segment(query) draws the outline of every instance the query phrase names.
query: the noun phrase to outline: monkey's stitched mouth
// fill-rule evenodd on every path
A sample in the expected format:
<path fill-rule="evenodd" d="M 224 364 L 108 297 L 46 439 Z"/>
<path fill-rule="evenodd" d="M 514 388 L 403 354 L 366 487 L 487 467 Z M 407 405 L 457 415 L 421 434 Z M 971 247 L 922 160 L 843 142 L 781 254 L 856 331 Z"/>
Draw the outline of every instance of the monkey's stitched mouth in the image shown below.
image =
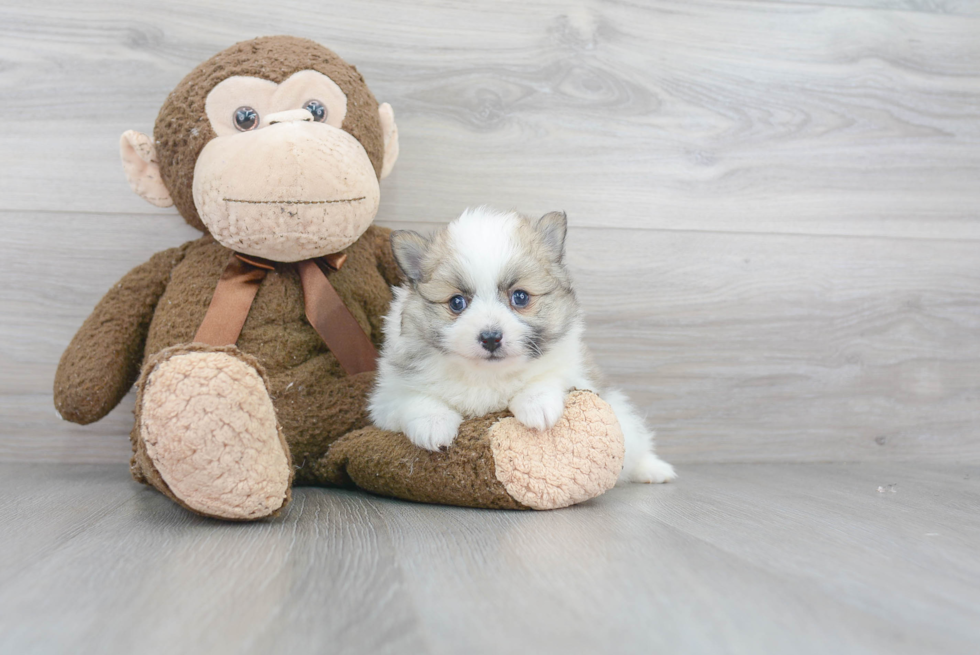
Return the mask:
<path fill-rule="evenodd" d="M 360 197 L 345 199 L 307 201 L 301 200 L 254 200 L 227 198 L 221 199 L 226 202 L 249 204 L 272 204 L 295 205 L 313 205 L 324 204 L 347 203 L 365 200 L 365 196 Z"/>

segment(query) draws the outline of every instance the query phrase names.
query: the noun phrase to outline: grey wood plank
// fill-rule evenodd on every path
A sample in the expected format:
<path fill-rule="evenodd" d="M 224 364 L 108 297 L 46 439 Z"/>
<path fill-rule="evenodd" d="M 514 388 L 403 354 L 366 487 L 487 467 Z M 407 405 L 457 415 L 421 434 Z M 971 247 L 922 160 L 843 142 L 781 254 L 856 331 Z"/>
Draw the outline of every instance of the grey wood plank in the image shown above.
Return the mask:
<path fill-rule="evenodd" d="M 580 228 L 572 214 L 568 258 L 587 317 L 587 338 L 606 374 L 632 396 L 659 433 L 661 453 L 678 461 L 834 461 L 924 459 L 979 461 L 977 389 L 980 383 L 980 269 L 976 242 Z M 0 431 L 0 460 L 112 462 L 127 458 L 132 398 L 99 424 L 84 427 L 63 423 L 54 412 L 49 396 L 59 355 L 98 299 L 123 273 L 155 252 L 196 234 L 178 221 L 165 218 L 46 214 L 41 230 L 35 214 L 7 213 L 8 249 L 0 260 L 0 308 L 0 407 L 6 420 Z M 37 263 L 69 261 L 74 253 L 84 253 L 70 271 Z M 436 225 L 410 224 L 427 230 Z"/>
<path fill-rule="evenodd" d="M 969 16 L 980 16 L 980 6 L 972 0 L 757 0 L 766 3 L 780 3 L 853 8 L 859 10 L 875 9 L 873 10 L 919 12 Z"/>
<path fill-rule="evenodd" d="M 78 425 L 62 420 L 55 410 L 51 391 L 0 394 L 0 414 L 4 422 L 0 430 L 0 462 L 26 462 L 116 463 L 128 461 L 131 455 L 129 433 L 133 425 L 134 392 L 130 392 L 111 413 L 96 424 L 85 426 Z M 53 368 L 48 381 L 48 386 L 53 385 Z"/>
<path fill-rule="evenodd" d="M 158 211 L 129 194 L 118 164 L 117 137 L 126 128 L 150 129 L 160 102 L 176 82 L 198 62 L 231 43 L 263 33 L 291 33 L 320 39 L 359 65 L 381 98 L 394 104 L 401 128 L 402 158 L 383 194 L 382 216 L 391 221 L 447 220 L 467 204 L 486 202 L 543 211 L 564 206 L 588 225 L 763 232 L 964 237 L 980 237 L 975 172 L 980 164 L 980 19 L 936 13 L 909 13 L 774 3 L 716 1 L 629 3 L 531 1 L 510 5 L 470 3 L 453 8 L 439 2 L 279 3 L 272 15 L 264 5 L 236 5 L 233 11 L 211 2 L 60 2 L 30 5 L 7 3 L 0 9 L 0 87 L 5 97 L 0 116 L 0 209 L 143 213 Z M 69 114 L 71 120 L 46 120 L 54 107 Z"/>
<path fill-rule="evenodd" d="M 34 548 L 33 556 L 21 559 L 18 569 L 0 589 L 0 653 L 134 653 L 266 653 L 276 648 L 295 653 L 430 652 L 418 628 L 416 610 L 393 563 L 390 538 L 374 518 L 378 500 L 337 490 L 331 493 L 301 493 L 282 520 L 260 524 L 223 524 L 194 516 L 153 491 L 124 478 L 126 467 L 103 467 L 91 479 L 111 478 L 112 491 L 126 501 L 104 494 L 117 506 L 60 544 L 38 543 L 38 534 L 21 534 L 10 539 L 16 549 Z M 63 503 L 73 487 L 61 483 L 67 469 L 54 467 L 14 484 L 2 478 L 5 492 L 30 489 L 13 517 L 8 506 L 1 509 L 5 524 L 18 529 L 26 516 L 34 526 L 62 511 L 51 501 L 59 492 Z"/>
<path fill-rule="evenodd" d="M 980 372 L 980 268 L 974 243 L 913 240 L 878 240 L 718 234 L 632 232 L 623 236 L 588 230 L 570 236 L 580 298 L 588 313 L 588 337 L 599 364 L 637 401 L 659 433 L 663 453 L 680 460 L 721 461 L 835 461 L 916 458 L 949 458 L 977 462 Z"/>
<path fill-rule="evenodd" d="M 137 493 L 136 486 L 127 484 L 129 473 L 124 459 L 114 466 L 88 466 L 54 467 L 34 464 L 0 465 L 0 546 L 0 589 L 11 578 L 20 574 L 26 566 L 49 555 L 132 499 Z"/>
<path fill-rule="evenodd" d="M 597 499 L 571 509 L 542 513 L 500 512 L 417 505 L 337 490 L 301 489 L 283 520 L 253 525 L 220 524 L 193 517 L 152 491 L 125 480 L 124 466 L 38 465 L 30 469 L 0 464 L 0 522 L 18 536 L 0 538 L 0 557 L 17 550 L 19 568 L 0 588 L 0 652 L 270 652 L 504 652 L 577 653 L 722 652 L 971 653 L 980 634 L 980 555 L 977 551 L 980 470 L 976 466 L 881 464 L 694 464 L 683 467 L 677 484 L 618 488 Z M 79 514 L 72 535 L 36 527 L 68 518 L 64 505 L 79 495 L 94 499 L 100 494 L 119 503 L 100 515 Z M 897 483 L 896 491 L 877 492 L 877 486 Z"/>
<path fill-rule="evenodd" d="M 980 585 L 980 556 L 976 548 L 980 535 L 977 511 L 980 506 L 980 469 L 975 465 L 941 466 L 898 464 L 727 466 L 693 467 L 689 501 L 698 511 L 663 498 L 654 503 L 639 490 L 627 489 L 629 505 L 702 540 L 707 540 L 724 552 L 774 573 L 793 584 L 811 584 L 856 610 L 888 619 L 917 631 L 941 625 L 944 636 L 964 649 L 976 639 Z M 926 651 L 944 652 L 950 645 L 925 647 Z M 900 608 L 890 603 L 892 598 L 903 598 Z M 926 575 L 931 583 L 922 587 Z"/>
<path fill-rule="evenodd" d="M 977 590 L 962 583 L 936 593 L 952 595 L 960 612 L 955 622 L 943 619 L 939 609 L 905 627 L 895 614 L 913 614 L 919 604 L 908 592 L 918 593 L 926 577 L 922 574 L 898 594 L 868 606 L 869 590 L 851 589 L 850 595 L 823 591 L 820 584 L 804 584 L 765 562 L 747 562 L 729 541 L 750 552 L 755 542 L 773 538 L 764 530 L 740 530 L 734 538 L 703 509 L 715 504 L 734 514 L 733 522 L 743 515 L 764 526 L 774 523 L 769 495 L 774 487 L 782 492 L 800 483 L 823 484 L 822 469 L 806 466 L 791 480 L 763 488 L 754 486 L 754 475 L 765 476 L 768 466 L 691 466 L 682 470 L 682 483 L 676 486 L 619 488 L 594 502 L 562 512 L 516 517 L 516 525 L 494 515 L 481 522 L 454 521 L 447 529 L 441 508 L 420 507 L 390 513 L 402 539 L 396 553 L 405 554 L 405 572 L 435 610 L 422 616 L 434 631 L 452 636 L 443 652 L 480 652 L 481 645 L 493 641 L 502 651 L 561 652 L 556 643 L 575 652 L 885 652 L 969 652 L 977 628 L 958 620 L 964 615 L 975 621 Z M 847 551 L 828 541 L 820 552 L 824 569 L 868 566 L 867 562 L 847 561 Z M 720 484 L 699 488 L 706 478 L 731 468 L 744 479 L 737 501 L 727 502 L 730 489 Z M 690 519 L 701 531 L 677 530 L 658 513 L 636 514 L 634 505 L 652 502 L 656 507 Z M 475 590 L 478 596 L 467 603 L 464 611 L 485 618 L 479 625 L 458 625 L 456 605 Z M 789 556 L 806 557 L 808 544 L 801 539 L 785 546 Z M 974 550 L 961 542 L 955 555 L 976 565 Z M 876 561 L 875 578 L 882 580 L 891 574 L 883 558 Z M 836 507 L 824 507 L 818 518 L 833 524 Z M 950 580 L 941 562 L 934 572 L 945 582 Z M 809 535 L 802 520 L 791 528 Z M 861 535 L 859 524 L 841 529 Z M 883 527 L 882 532 L 895 533 L 896 522 Z"/>

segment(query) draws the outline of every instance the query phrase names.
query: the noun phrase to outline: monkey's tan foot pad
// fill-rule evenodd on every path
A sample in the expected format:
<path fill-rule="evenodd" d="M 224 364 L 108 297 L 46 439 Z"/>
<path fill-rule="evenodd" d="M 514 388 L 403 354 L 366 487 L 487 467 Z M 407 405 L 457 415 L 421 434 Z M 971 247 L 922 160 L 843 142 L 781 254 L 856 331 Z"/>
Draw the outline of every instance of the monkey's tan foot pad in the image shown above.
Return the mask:
<path fill-rule="evenodd" d="M 254 520 L 273 515 L 289 502 L 292 468 L 288 453 L 265 382 L 256 362 L 233 347 L 219 348 L 195 345 L 169 349 L 157 355 L 148 364 L 139 388 L 137 460 L 143 454 L 143 472 L 148 481 L 189 509 L 206 516 L 232 520 Z"/>
<path fill-rule="evenodd" d="M 553 429 L 543 432 L 524 427 L 506 412 L 464 421 L 452 446 L 444 452 L 433 452 L 416 447 L 402 434 L 371 427 L 348 434 L 333 444 L 325 457 L 313 466 L 320 483 L 353 484 L 372 493 L 421 502 L 500 509 L 555 509 L 575 504 L 600 495 L 614 485 L 623 466 L 624 444 L 619 425 L 610 407 L 593 393 L 576 391 L 567 396 L 564 415 Z"/>

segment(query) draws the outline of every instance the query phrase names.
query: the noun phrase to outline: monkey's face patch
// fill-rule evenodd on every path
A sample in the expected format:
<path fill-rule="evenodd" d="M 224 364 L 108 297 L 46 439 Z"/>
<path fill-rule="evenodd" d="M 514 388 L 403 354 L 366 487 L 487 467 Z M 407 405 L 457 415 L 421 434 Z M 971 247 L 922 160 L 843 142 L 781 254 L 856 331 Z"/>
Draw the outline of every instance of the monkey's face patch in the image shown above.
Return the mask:
<path fill-rule="evenodd" d="M 341 127 L 347 112 L 347 98 L 334 81 L 319 72 L 308 70 L 294 74 L 280 84 L 260 78 L 240 76 L 225 79 L 207 95 L 206 115 L 216 135 L 203 149 L 194 167 L 193 198 L 201 219 L 218 243 L 240 252 L 277 261 L 299 261 L 339 251 L 354 243 L 374 220 L 379 204 L 380 193 L 377 174 L 362 144 Z"/>

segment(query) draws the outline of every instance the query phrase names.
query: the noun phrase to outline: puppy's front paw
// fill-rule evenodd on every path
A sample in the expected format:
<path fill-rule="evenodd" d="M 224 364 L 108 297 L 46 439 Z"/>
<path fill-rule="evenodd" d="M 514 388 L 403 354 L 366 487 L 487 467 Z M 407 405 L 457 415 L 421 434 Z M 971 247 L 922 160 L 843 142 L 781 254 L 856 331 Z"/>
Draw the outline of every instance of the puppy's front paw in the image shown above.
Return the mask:
<path fill-rule="evenodd" d="M 672 465 L 660 459 L 652 453 L 644 453 L 628 473 L 628 481 L 632 482 L 657 484 L 672 481 L 676 479 L 677 475 Z"/>
<path fill-rule="evenodd" d="M 453 410 L 447 410 L 418 416 L 409 420 L 406 425 L 405 434 L 413 444 L 419 447 L 434 451 L 450 446 L 454 440 L 463 419 L 461 415 Z"/>
<path fill-rule="evenodd" d="M 540 430 L 547 430 L 554 426 L 564 411 L 565 394 L 560 389 L 536 389 L 519 393 L 509 402 L 509 408 L 519 422 L 528 427 Z"/>

